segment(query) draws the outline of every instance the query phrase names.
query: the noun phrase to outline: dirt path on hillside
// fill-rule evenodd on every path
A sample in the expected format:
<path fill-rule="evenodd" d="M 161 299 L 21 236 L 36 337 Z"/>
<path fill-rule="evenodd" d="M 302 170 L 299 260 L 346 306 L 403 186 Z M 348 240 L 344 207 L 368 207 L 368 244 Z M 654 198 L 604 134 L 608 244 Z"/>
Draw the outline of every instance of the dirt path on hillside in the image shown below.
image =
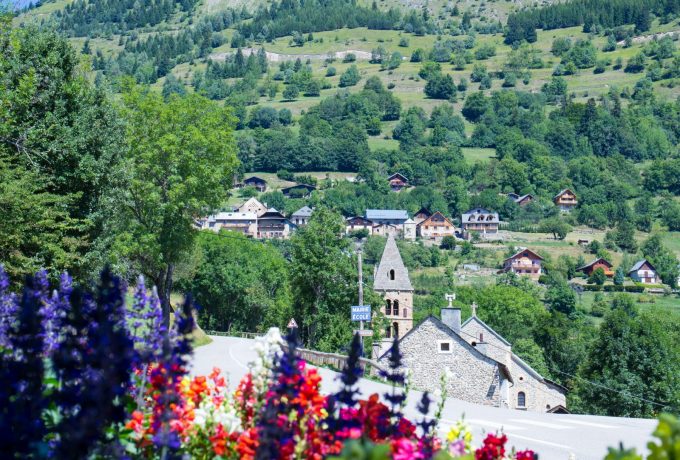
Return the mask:
<path fill-rule="evenodd" d="M 660 39 L 666 36 L 670 36 L 672 37 L 677 34 L 680 35 L 680 31 L 671 31 L 667 32 L 662 32 L 654 34 L 638 36 L 632 38 L 632 43 L 645 43 L 651 41 L 655 39 Z M 620 45 L 624 45 L 626 41 L 621 41 L 616 44 Z"/>
<path fill-rule="evenodd" d="M 327 58 L 331 55 L 338 59 L 342 59 L 348 54 L 354 54 L 358 60 L 368 60 L 372 57 L 370 52 L 350 49 L 342 51 L 320 54 L 284 54 L 265 51 L 268 61 L 273 62 L 279 62 L 298 59 L 305 60 L 323 60 Z M 232 52 L 214 53 L 210 55 L 210 59 L 217 60 L 225 60 L 226 57 L 236 53 L 233 50 Z M 243 48 L 242 51 L 245 57 L 251 54 L 256 54 L 259 50 L 259 48 Z"/>

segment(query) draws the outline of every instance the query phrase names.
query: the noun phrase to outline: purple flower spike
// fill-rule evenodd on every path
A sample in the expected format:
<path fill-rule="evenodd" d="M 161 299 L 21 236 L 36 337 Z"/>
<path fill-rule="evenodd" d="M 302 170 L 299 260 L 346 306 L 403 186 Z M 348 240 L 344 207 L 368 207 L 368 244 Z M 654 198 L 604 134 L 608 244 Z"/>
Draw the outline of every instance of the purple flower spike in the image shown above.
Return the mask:
<path fill-rule="evenodd" d="M 16 319 L 18 307 L 16 300 L 16 296 L 12 293 L 8 292 L 9 284 L 9 278 L 2 264 L 0 264 L 0 348 L 10 348 L 10 343 L 9 338 L 10 330 Z"/>

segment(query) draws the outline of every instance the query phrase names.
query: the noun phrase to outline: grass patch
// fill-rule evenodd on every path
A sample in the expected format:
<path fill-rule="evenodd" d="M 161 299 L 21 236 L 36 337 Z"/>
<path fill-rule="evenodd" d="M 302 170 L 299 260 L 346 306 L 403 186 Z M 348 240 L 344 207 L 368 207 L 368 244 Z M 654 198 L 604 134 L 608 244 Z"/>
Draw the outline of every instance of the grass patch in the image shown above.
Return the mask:
<path fill-rule="evenodd" d="M 496 150 L 492 148 L 485 148 L 463 147 L 461 150 L 466 161 L 473 164 L 488 161 L 496 156 Z"/>

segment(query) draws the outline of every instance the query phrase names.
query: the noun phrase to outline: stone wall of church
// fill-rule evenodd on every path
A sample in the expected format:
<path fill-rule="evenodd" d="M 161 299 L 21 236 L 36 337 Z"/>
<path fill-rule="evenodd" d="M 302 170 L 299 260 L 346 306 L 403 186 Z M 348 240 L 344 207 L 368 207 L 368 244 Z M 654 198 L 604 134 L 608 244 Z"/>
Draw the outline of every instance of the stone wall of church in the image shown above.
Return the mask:
<path fill-rule="evenodd" d="M 439 389 L 440 379 L 446 368 L 450 370 L 452 376 L 448 383 L 448 396 L 479 404 L 494 406 L 500 405 L 500 391 L 501 383 L 498 364 L 492 360 L 476 353 L 458 336 L 445 327 L 428 318 L 400 342 L 400 349 L 404 356 L 404 367 L 410 371 L 410 381 L 414 389 L 433 392 Z M 449 353 L 440 352 L 440 345 L 442 341 L 449 343 Z M 387 355 L 379 361 L 386 365 Z"/>
<path fill-rule="evenodd" d="M 566 395 L 557 387 L 547 384 L 536 378 L 522 366 L 514 360 L 510 371 L 515 384 L 510 386 L 510 408 L 539 412 L 545 412 L 558 405 L 566 406 Z M 524 392 L 525 407 L 519 407 L 519 393 Z"/>

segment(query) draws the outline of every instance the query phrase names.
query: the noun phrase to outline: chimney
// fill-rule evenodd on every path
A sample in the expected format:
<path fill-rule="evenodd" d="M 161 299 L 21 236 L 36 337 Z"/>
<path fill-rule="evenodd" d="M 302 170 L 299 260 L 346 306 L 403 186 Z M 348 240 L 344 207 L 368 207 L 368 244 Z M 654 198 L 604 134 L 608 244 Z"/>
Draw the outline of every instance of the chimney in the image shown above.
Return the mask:
<path fill-rule="evenodd" d="M 445 307 L 441 309 L 441 321 L 458 335 L 460 336 L 461 326 L 461 312 L 460 308 Z"/>

